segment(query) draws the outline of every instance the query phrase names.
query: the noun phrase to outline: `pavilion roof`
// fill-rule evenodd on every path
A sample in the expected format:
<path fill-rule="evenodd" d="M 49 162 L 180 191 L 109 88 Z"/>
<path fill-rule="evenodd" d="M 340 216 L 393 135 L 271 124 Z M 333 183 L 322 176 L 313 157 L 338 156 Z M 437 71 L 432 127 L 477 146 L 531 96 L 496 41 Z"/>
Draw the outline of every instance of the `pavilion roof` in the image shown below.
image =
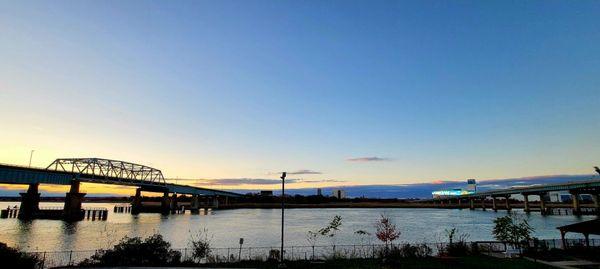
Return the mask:
<path fill-rule="evenodd" d="M 600 218 L 596 218 L 596 219 L 572 224 L 563 226 L 557 227 L 561 232 L 569 232 L 587 234 L 591 234 L 600 235 Z"/>

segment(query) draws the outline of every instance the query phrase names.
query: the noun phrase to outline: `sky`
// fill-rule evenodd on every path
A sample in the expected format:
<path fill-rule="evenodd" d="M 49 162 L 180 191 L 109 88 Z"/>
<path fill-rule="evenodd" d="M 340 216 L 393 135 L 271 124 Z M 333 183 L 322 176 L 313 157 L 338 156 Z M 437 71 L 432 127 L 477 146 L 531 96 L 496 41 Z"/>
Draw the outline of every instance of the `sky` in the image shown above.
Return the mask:
<path fill-rule="evenodd" d="M 174 182 L 227 189 L 278 188 L 277 179 L 281 171 L 291 172 L 291 188 L 356 185 L 425 183 L 446 180 L 515 178 L 531 176 L 592 174 L 592 166 L 600 164 L 600 13 L 599 1 L 32 1 L 0 1 L 0 163 L 27 165 L 33 149 L 32 166 L 45 167 L 58 157 L 99 157 L 133 162 L 156 167 Z"/>

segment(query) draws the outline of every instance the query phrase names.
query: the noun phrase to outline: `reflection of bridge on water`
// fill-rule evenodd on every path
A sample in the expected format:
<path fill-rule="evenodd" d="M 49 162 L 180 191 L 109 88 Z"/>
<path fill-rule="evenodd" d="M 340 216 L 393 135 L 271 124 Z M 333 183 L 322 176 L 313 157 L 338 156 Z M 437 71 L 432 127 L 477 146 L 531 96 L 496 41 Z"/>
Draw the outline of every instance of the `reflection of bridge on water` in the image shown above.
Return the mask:
<path fill-rule="evenodd" d="M 21 194 L 21 204 L 18 215 L 20 219 L 43 218 L 39 205 L 40 199 L 40 194 L 38 189 L 40 184 L 65 185 L 70 185 L 70 191 L 66 194 L 64 206 L 61 215 L 64 220 L 82 220 L 86 215 L 81 205 L 85 193 L 80 193 L 79 188 L 81 182 L 130 186 L 137 187 L 133 201 L 131 213 L 136 214 L 147 211 L 167 214 L 181 209 L 177 204 L 178 194 L 191 195 L 190 203 L 188 208 L 193 212 L 198 212 L 201 206 L 212 207 L 218 207 L 219 201 L 228 202 L 228 197 L 238 197 L 242 196 L 236 193 L 192 186 L 167 183 L 160 170 L 142 165 L 120 161 L 97 158 L 73 158 L 69 159 L 57 159 L 46 168 L 34 168 L 11 165 L 0 165 L 0 184 L 18 184 L 29 185 L 27 192 Z M 153 192 L 164 193 L 158 208 L 147 207 L 142 205 L 142 192 Z"/>
<path fill-rule="evenodd" d="M 586 181 L 581 181 L 525 187 L 517 187 L 506 189 L 481 192 L 472 194 L 449 197 L 441 197 L 428 200 L 422 200 L 418 203 L 431 203 L 434 207 L 447 208 L 468 208 L 472 209 L 479 208 L 486 211 L 486 208 L 491 208 L 495 211 L 501 209 L 508 210 L 517 207 L 523 208 L 525 212 L 540 211 L 542 215 L 553 214 L 561 214 L 562 210 L 567 209 L 564 212 L 568 214 L 569 212 L 575 215 L 590 214 L 600 214 L 600 180 L 590 180 Z M 571 204 L 557 203 L 549 203 L 548 192 L 568 191 L 571 196 Z M 582 204 L 581 195 L 588 194 L 592 196 L 592 204 Z M 511 195 L 520 195 L 524 198 L 522 202 L 511 199 Z M 539 196 L 539 200 L 535 203 L 529 201 L 529 196 Z M 499 202 L 503 199 L 503 203 Z"/>

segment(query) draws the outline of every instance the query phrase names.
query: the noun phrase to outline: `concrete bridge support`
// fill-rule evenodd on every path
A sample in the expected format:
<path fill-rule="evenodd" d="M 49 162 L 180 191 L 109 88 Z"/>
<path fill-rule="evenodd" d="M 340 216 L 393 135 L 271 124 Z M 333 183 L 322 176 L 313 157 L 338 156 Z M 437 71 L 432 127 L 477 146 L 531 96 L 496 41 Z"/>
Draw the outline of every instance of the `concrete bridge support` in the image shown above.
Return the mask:
<path fill-rule="evenodd" d="M 469 206 L 470 210 L 474 210 L 475 209 L 474 200 L 473 198 L 469 198 Z"/>
<path fill-rule="evenodd" d="M 570 191 L 571 197 L 572 195 L 573 210 L 573 214 L 576 215 L 581 215 L 581 210 L 579 198 L 579 193 L 575 191 Z"/>
<path fill-rule="evenodd" d="M 194 195 L 191 197 L 190 204 L 190 212 L 193 214 L 197 214 L 199 213 L 200 201 L 199 195 Z"/>
<path fill-rule="evenodd" d="M 493 196 L 492 199 L 492 207 L 495 213 L 496 211 L 497 213 L 497 197 Z"/>
<path fill-rule="evenodd" d="M 486 197 L 483 197 L 481 200 L 481 206 L 483 211 L 486 211 Z"/>
<path fill-rule="evenodd" d="M 40 192 L 38 192 L 39 186 L 38 182 L 34 184 L 30 184 L 26 193 L 20 193 L 21 197 L 21 203 L 18 215 L 18 219 L 32 219 L 39 211 Z"/>
<path fill-rule="evenodd" d="M 81 208 L 83 197 L 87 194 L 79 192 L 80 188 L 80 182 L 77 180 L 72 180 L 70 190 L 66 195 L 64 207 L 63 212 L 63 218 L 68 221 L 76 221 L 81 220 L 85 217 L 85 213 Z"/>
<path fill-rule="evenodd" d="M 457 202 L 458 204 L 458 208 L 461 209 L 462 209 L 462 200 L 460 197 Z"/>
<path fill-rule="evenodd" d="M 526 213 L 530 213 L 529 197 L 529 194 L 524 194 L 526 193 L 522 194 L 524 198 L 524 210 Z"/>
<path fill-rule="evenodd" d="M 505 198 L 505 206 L 507 211 L 511 211 L 511 207 L 510 200 L 511 195 L 506 195 Z"/>
<path fill-rule="evenodd" d="M 170 210 L 172 214 L 177 213 L 178 209 L 177 193 L 173 193 L 171 198 L 170 205 Z"/>
<path fill-rule="evenodd" d="M 163 195 L 163 197 L 161 201 L 161 214 L 166 215 L 168 215 L 170 211 L 170 206 L 171 204 L 168 192 L 164 192 Z"/>
<path fill-rule="evenodd" d="M 593 193 L 592 196 L 593 201 L 595 210 L 595 213 L 598 215 L 600 215 L 600 194 L 598 193 Z"/>
<path fill-rule="evenodd" d="M 219 206 L 219 196 L 215 196 L 213 199 L 213 208 L 217 209 Z"/>
<path fill-rule="evenodd" d="M 540 203 L 540 209 L 541 215 L 547 215 L 548 212 L 547 211 L 545 200 L 546 196 L 546 193 L 539 193 Z"/>
<path fill-rule="evenodd" d="M 131 213 L 134 215 L 136 215 L 140 213 L 142 209 L 142 205 L 141 188 L 137 188 L 136 191 L 136 193 L 134 197 L 132 202 Z"/>

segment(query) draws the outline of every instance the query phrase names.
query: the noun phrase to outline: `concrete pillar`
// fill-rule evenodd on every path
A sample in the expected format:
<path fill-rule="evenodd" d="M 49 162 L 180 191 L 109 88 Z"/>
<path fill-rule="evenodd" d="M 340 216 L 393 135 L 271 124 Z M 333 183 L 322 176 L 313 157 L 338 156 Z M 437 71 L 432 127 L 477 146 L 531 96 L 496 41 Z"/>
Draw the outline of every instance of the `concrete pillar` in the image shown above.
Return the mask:
<path fill-rule="evenodd" d="M 39 212 L 39 208 L 40 194 L 38 191 L 39 183 L 30 184 L 26 193 L 20 193 L 21 197 L 21 204 L 19 209 L 18 218 L 21 219 L 30 219 L 34 218 L 37 213 Z"/>
<path fill-rule="evenodd" d="M 482 210 L 485 211 L 486 209 L 486 204 L 485 206 L 486 198 L 487 197 L 483 197 L 481 201 Z"/>
<path fill-rule="evenodd" d="M 75 221 L 82 220 L 85 216 L 85 211 L 81 208 L 83 197 L 87 194 L 79 192 L 80 184 L 79 180 L 71 180 L 71 186 L 70 191 L 66 194 L 64 207 L 63 212 L 63 218 L 68 221 Z"/>
<path fill-rule="evenodd" d="M 228 196 L 225 196 L 225 205 L 229 205 Z"/>
<path fill-rule="evenodd" d="M 492 207 L 495 212 L 497 212 L 497 197 L 493 196 L 492 197 Z"/>
<path fill-rule="evenodd" d="M 178 208 L 177 199 L 177 194 L 175 193 L 173 193 L 171 198 L 170 209 L 172 214 L 177 212 Z"/>
<path fill-rule="evenodd" d="M 511 196 L 510 195 L 506 195 L 505 198 L 505 202 L 506 210 L 509 211 L 511 210 L 510 199 Z"/>
<path fill-rule="evenodd" d="M 600 194 L 598 193 L 593 193 L 592 196 L 594 204 L 595 213 L 598 214 L 600 214 Z"/>
<path fill-rule="evenodd" d="M 458 206 L 461 210 L 462 208 L 462 200 L 460 197 L 457 202 L 458 204 Z"/>
<path fill-rule="evenodd" d="M 573 214 L 576 215 L 580 215 L 581 213 L 581 211 L 579 199 L 579 194 L 576 192 L 570 192 L 572 197 L 573 207 Z"/>
<path fill-rule="evenodd" d="M 539 194 L 540 200 L 540 209 L 541 215 L 545 215 L 547 214 L 546 210 L 547 211 L 546 207 L 545 200 L 546 193 L 541 193 Z"/>
<path fill-rule="evenodd" d="M 140 213 L 141 211 L 142 205 L 141 188 L 137 188 L 136 191 L 135 197 L 133 199 L 131 209 L 131 214 L 136 215 Z"/>
<path fill-rule="evenodd" d="M 528 196 L 530 195 L 526 194 L 523 194 L 524 200 L 524 211 L 527 213 L 531 212 L 530 211 L 529 201 Z"/>
<path fill-rule="evenodd" d="M 199 208 L 200 204 L 199 199 L 199 195 L 192 195 L 190 202 L 190 212 L 193 214 L 198 214 L 199 212 Z"/>
<path fill-rule="evenodd" d="M 474 202 L 474 198 L 469 198 L 469 202 L 470 204 L 469 206 L 470 210 L 474 210 L 475 208 Z"/>
<path fill-rule="evenodd" d="M 217 209 L 219 206 L 219 196 L 215 196 L 214 199 L 214 206 L 213 208 Z"/>
<path fill-rule="evenodd" d="M 164 192 L 163 195 L 163 197 L 161 201 L 161 214 L 166 215 L 168 215 L 170 210 L 170 203 L 169 194 L 168 192 Z"/>

